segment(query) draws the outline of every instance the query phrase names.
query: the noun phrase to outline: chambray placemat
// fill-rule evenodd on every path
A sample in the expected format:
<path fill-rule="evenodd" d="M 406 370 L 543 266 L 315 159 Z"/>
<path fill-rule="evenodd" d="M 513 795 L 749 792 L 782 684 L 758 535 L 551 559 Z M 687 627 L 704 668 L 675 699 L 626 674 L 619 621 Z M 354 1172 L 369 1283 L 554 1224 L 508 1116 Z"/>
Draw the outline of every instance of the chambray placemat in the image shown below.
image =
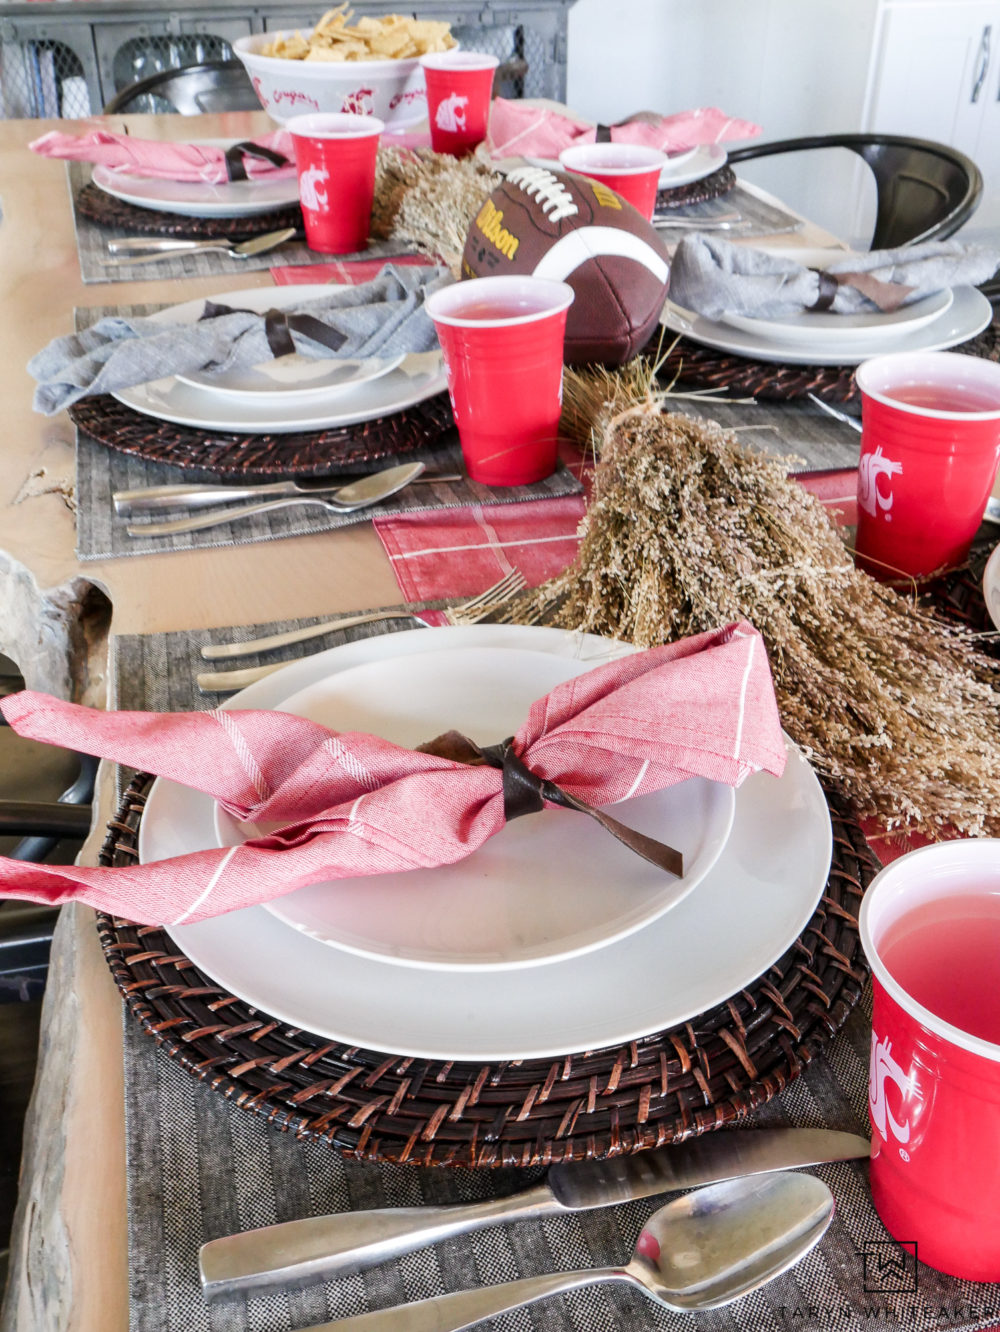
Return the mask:
<path fill-rule="evenodd" d="M 91 179 L 92 169 L 89 163 L 67 162 L 67 175 L 81 274 L 84 284 L 146 280 L 223 276 L 287 266 L 329 263 L 331 256 L 317 253 L 309 249 L 304 240 L 293 239 L 270 252 L 247 258 L 233 258 L 223 250 L 158 259 L 155 263 L 133 263 L 114 267 L 101 261 L 108 257 L 107 241 L 137 234 L 127 228 L 100 226 L 80 212 L 76 205 L 78 194 Z M 386 257 L 411 251 L 397 242 L 371 241 L 364 251 L 352 256 L 339 256 L 343 259 Z"/>
<path fill-rule="evenodd" d="M 537 1178 L 539 1172 L 469 1171 L 379 1165 L 349 1160 L 314 1143 L 299 1143 L 185 1074 L 126 1016 L 124 1029 L 129 1221 L 130 1332 L 285 1332 L 373 1309 L 545 1271 L 622 1264 L 655 1203 L 651 1201 L 500 1227 L 444 1243 L 347 1279 L 257 1298 L 205 1303 L 196 1272 L 199 1245 L 207 1239 L 295 1217 L 378 1207 L 465 1201 L 512 1192 Z M 837 1217 L 819 1246 L 789 1273 L 729 1307 L 695 1316 L 662 1311 L 622 1285 L 591 1287 L 507 1314 L 481 1326 L 499 1332 L 770 1332 L 774 1329 L 969 1329 L 992 1327 L 1000 1318 L 1000 1288 L 941 1277 L 888 1237 L 871 1204 L 865 1162 L 850 1162 L 817 1168 L 837 1198 Z M 866 1134 L 870 1014 L 859 1008 L 824 1056 L 777 1098 L 748 1119 L 747 1126 L 823 1126 Z M 113 653 L 118 708 L 193 709 L 215 706 L 199 695 L 194 682 L 201 643 L 222 635 L 200 631 L 116 638 Z M 340 641 L 372 634 L 372 625 L 339 634 Z M 288 623 L 254 627 L 254 634 L 290 627 Z"/>
<path fill-rule="evenodd" d="M 252 543 L 335 530 L 363 523 L 380 514 L 457 507 L 471 504 L 494 505 L 558 497 L 581 492 L 582 485 L 562 463 L 551 476 L 531 485 L 491 488 L 463 476 L 461 481 L 425 483 L 409 487 L 385 503 L 351 513 L 335 513 L 315 505 L 297 505 L 190 533 L 161 537 L 128 536 L 127 526 L 152 520 L 152 515 L 121 519 L 115 514 L 111 495 L 120 490 L 162 485 L 212 483 L 220 479 L 210 472 L 150 461 L 109 448 L 77 429 L 76 448 L 77 558 L 87 560 Z M 400 462 L 424 460 L 429 470 L 445 473 L 463 473 L 461 450 L 454 432 L 448 432 L 433 449 L 407 452 L 405 457 L 385 457 L 358 471 L 381 470 Z M 149 315 L 164 306 L 144 305 L 86 307 L 75 311 L 78 330 L 109 314 Z M 179 509 L 156 515 L 157 520 L 185 516 L 185 510 Z"/>

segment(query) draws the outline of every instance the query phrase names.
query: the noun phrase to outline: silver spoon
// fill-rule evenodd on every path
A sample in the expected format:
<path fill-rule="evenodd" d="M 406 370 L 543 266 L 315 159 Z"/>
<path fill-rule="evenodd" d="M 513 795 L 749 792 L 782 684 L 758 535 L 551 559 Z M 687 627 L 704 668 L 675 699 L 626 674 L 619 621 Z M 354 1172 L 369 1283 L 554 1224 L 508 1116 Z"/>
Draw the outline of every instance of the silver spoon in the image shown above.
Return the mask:
<path fill-rule="evenodd" d="M 817 1244 L 832 1220 L 835 1202 L 827 1186 L 813 1176 L 786 1172 L 728 1181 L 681 1196 L 651 1215 L 639 1236 L 631 1259 L 626 1266 L 551 1273 L 489 1287 L 455 1293 L 316 1326 L 312 1332 L 456 1332 L 508 1310 L 593 1283 L 625 1281 L 669 1311 L 696 1311 L 722 1306 L 752 1292 L 796 1263 Z"/>
<path fill-rule="evenodd" d="M 209 513 L 165 522 L 129 525 L 126 530 L 130 536 L 158 536 L 192 532 L 257 514 L 269 512 L 293 505 L 317 505 L 335 513 L 347 513 L 375 505 L 401 490 L 421 474 L 426 466 L 421 462 L 413 462 L 386 469 L 345 485 L 325 496 L 297 495 L 252 504 L 213 510 Z"/>
<path fill-rule="evenodd" d="M 215 251 L 220 251 L 234 258 L 243 259 L 266 253 L 294 237 L 297 229 L 291 227 L 255 237 L 235 245 L 226 240 L 186 241 L 172 239 L 134 238 L 108 241 L 108 251 L 114 257 L 100 260 L 106 266 L 152 262 L 171 257 Z"/>

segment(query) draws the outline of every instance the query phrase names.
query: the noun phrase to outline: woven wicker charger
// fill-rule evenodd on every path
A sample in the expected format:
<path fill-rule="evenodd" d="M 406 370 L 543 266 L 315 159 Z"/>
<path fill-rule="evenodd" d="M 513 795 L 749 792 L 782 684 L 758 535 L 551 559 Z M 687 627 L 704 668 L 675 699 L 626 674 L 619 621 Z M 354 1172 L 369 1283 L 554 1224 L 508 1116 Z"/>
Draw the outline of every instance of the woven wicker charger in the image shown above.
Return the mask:
<path fill-rule="evenodd" d="M 859 397 L 852 366 L 808 366 L 756 360 L 704 346 L 681 336 L 670 344 L 671 332 L 661 328 L 645 349 L 645 354 L 661 361 L 659 375 L 666 381 L 677 379 L 687 386 L 728 391 L 736 396 L 752 396 L 764 400 L 792 400 L 812 394 L 827 402 L 850 402 Z M 950 350 L 994 360 L 1000 359 L 1000 328 L 994 322 L 973 339 Z"/>
<path fill-rule="evenodd" d="M 223 1095 L 283 1130 L 366 1159 L 412 1164 L 472 1167 L 527 1166 L 628 1153 L 693 1136 L 730 1122 L 780 1093 L 828 1045 L 860 998 L 867 975 L 855 919 L 862 894 L 877 866 L 843 798 L 828 790 L 834 837 L 833 863 L 826 890 L 812 919 L 797 941 L 760 979 L 722 1004 L 688 1023 L 628 1044 L 571 1056 L 479 1065 L 430 1061 L 353 1048 L 311 1035 L 261 1013 L 207 978 L 177 949 L 163 929 L 98 915 L 98 928 L 108 964 L 132 1014 L 170 1057 Z M 142 775 L 129 789 L 101 854 L 104 865 L 134 864 L 139 821 L 152 778 Z"/>
<path fill-rule="evenodd" d="M 657 194 L 654 209 L 654 219 L 661 211 L 705 202 L 724 195 L 734 188 L 736 181 L 735 174 L 730 166 L 726 165 L 699 180 L 671 189 L 660 190 Z"/>
<path fill-rule="evenodd" d="M 126 230 L 130 232 L 196 240 L 207 239 L 222 239 L 238 241 L 290 227 L 301 229 L 303 225 L 301 208 L 296 204 L 265 213 L 242 217 L 218 218 L 202 218 L 143 208 L 112 196 L 89 182 L 78 193 L 75 203 L 77 213 L 99 226 Z"/>
<path fill-rule="evenodd" d="M 406 410 L 360 424 L 300 433 L 276 434 L 239 434 L 207 431 L 166 422 L 138 413 L 107 394 L 79 400 L 68 411 L 78 428 L 107 447 L 148 460 L 233 478 L 318 476 L 354 469 L 358 464 L 406 454 L 435 443 L 455 424 L 446 394 L 440 394 Z"/>

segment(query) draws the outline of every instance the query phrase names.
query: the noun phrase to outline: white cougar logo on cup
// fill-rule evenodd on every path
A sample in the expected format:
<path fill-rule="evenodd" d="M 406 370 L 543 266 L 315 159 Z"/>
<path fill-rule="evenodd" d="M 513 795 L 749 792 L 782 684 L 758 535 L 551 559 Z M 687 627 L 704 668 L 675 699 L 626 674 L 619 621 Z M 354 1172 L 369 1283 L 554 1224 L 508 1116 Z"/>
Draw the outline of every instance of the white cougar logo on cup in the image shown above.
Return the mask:
<path fill-rule="evenodd" d="M 905 1143 L 909 1141 L 911 1129 L 908 1120 L 901 1124 L 896 1121 L 888 1107 L 885 1084 L 887 1079 L 894 1083 L 901 1096 L 905 1096 L 909 1089 L 909 1078 L 891 1055 L 891 1042 L 879 1040 L 873 1030 L 872 1036 L 869 1093 L 869 1106 L 873 1124 L 884 1139 L 888 1138 L 887 1127 L 898 1142 Z"/>
<path fill-rule="evenodd" d="M 300 195 L 303 205 L 310 210 L 324 210 L 328 204 L 327 183 L 329 179 L 329 173 L 321 167 L 315 166 L 304 170 L 300 177 Z"/>
<path fill-rule="evenodd" d="M 436 127 L 446 132 L 460 132 L 466 128 L 466 108 L 469 99 L 453 92 L 439 104 L 435 116 Z"/>
<path fill-rule="evenodd" d="M 876 516 L 880 508 L 884 513 L 891 509 L 893 501 L 891 490 L 888 486 L 885 494 L 880 493 L 878 486 L 879 477 L 891 478 L 896 475 L 902 474 L 903 468 L 901 463 L 892 461 L 884 457 L 880 445 L 872 453 L 862 454 L 859 465 L 858 503 L 865 512 L 871 516 Z"/>

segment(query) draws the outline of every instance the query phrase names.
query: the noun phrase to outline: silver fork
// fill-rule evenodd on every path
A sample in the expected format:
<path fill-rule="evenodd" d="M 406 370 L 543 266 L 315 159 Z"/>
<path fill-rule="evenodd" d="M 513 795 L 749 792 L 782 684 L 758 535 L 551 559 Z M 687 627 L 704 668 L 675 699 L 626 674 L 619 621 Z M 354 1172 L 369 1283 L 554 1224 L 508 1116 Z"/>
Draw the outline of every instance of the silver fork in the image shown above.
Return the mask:
<path fill-rule="evenodd" d="M 227 659 L 257 652 L 265 652 L 341 629 L 392 619 L 409 619 L 429 628 L 419 611 L 400 611 L 375 612 L 346 617 L 241 643 L 205 646 L 201 650 L 202 657 L 209 660 Z M 486 591 L 460 605 L 445 609 L 442 613 L 449 624 L 455 626 L 471 625 L 482 621 L 526 587 L 526 580 L 520 570 L 515 569 Z M 282 661 L 263 666 L 240 669 L 229 672 L 205 672 L 196 677 L 201 692 L 230 692 L 245 687 L 290 663 Z"/>

